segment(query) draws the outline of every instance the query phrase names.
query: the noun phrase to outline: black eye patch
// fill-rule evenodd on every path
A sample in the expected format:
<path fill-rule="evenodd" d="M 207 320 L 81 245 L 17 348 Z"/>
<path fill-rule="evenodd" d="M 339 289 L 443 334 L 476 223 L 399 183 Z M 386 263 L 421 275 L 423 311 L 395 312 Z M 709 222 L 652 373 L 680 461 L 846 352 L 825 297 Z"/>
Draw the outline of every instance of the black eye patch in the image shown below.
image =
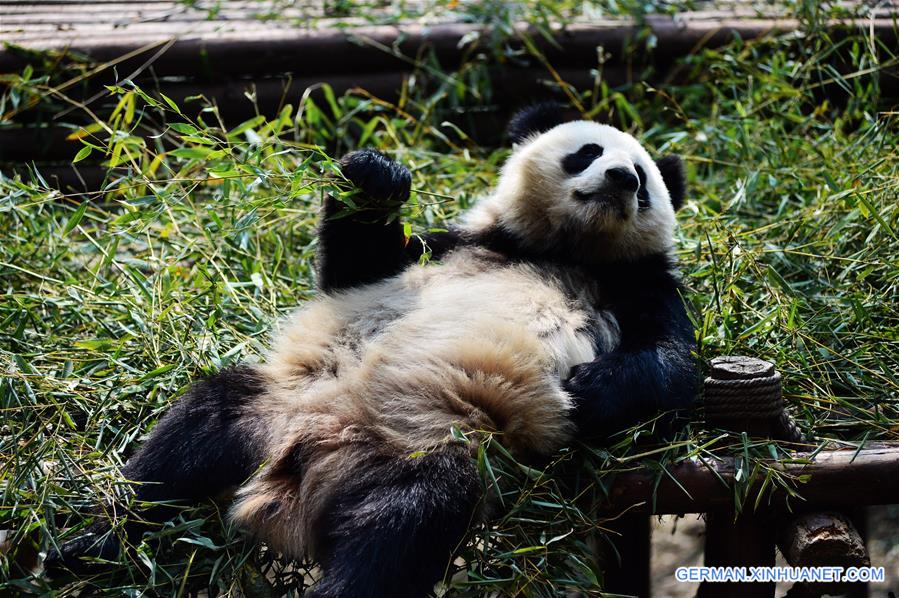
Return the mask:
<path fill-rule="evenodd" d="M 637 195 L 638 205 L 638 210 L 647 210 L 650 206 L 650 200 L 649 193 L 646 187 L 647 178 L 645 172 L 639 164 L 635 166 L 640 185 Z"/>
<path fill-rule="evenodd" d="M 562 167 L 565 172 L 570 175 L 578 174 L 586 169 L 592 162 L 603 154 L 603 148 L 596 144 L 584 144 L 578 151 L 567 155 L 562 161 Z"/>

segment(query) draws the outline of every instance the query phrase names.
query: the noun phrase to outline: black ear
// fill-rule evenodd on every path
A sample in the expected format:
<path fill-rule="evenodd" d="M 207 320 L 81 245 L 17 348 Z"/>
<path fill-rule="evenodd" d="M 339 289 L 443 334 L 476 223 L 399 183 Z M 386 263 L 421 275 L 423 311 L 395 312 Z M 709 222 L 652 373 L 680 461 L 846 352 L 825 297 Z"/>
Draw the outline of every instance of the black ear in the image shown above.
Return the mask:
<path fill-rule="evenodd" d="M 669 192 L 673 206 L 676 211 L 681 207 L 685 199 L 686 193 L 686 176 L 683 164 L 681 158 L 676 155 L 670 155 L 662 157 L 655 162 L 660 171 L 664 182 Z"/>
<path fill-rule="evenodd" d="M 579 115 L 576 111 L 561 103 L 555 102 L 544 102 L 533 104 L 520 110 L 510 119 L 505 132 L 513 144 L 518 144 L 531 135 L 545 132 L 560 124 L 578 119 Z"/>

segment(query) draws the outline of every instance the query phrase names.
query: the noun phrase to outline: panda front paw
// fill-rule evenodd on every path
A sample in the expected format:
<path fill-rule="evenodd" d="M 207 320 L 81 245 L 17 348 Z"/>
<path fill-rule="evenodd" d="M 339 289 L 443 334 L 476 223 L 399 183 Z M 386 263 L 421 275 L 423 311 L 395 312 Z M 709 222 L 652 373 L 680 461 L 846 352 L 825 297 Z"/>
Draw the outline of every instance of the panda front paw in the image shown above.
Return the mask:
<path fill-rule="evenodd" d="M 388 158 L 379 152 L 371 149 L 364 149 L 351 152 L 347 154 L 340 160 L 341 170 L 344 176 L 364 193 L 363 203 L 364 207 L 381 208 L 395 208 L 400 206 L 409 198 L 411 187 L 411 175 L 408 169 Z"/>
<path fill-rule="evenodd" d="M 45 570 L 50 577 L 56 577 L 65 573 L 85 573 L 98 566 L 97 560 L 112 561 L 119 557 L 121 546 L 119 539 L 109 530 L 108 526 L 94 524 L 88 528 L 87 532 L 77 538 L 63 543 L 58 550 L 54 549 L 49 550 L 43 564 Z"/>

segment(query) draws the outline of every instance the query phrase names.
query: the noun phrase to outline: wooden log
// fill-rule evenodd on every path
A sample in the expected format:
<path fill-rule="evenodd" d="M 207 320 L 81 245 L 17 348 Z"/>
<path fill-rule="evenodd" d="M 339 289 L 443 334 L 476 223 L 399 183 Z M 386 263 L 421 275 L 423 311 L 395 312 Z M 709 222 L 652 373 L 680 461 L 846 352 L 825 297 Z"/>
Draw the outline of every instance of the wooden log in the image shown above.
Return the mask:
<path fill-rule="evenodd" d="M 804 499 L 802 504 L 823 508 L 888 504 L 899 504 L 899 444 L 867 449 L 823 451 L 816 454 L 796 453 L 788 463 L 769 462 L 770 466 L 794 481 L 804 475 L 811 476 L 806 483 L 796 483 L 796 490 Z M 638 469 L 617 475 L 602 506 L 606 512 L 621 512 L 628 508 L 637 508 L 642 512 L 660 514 L 700 513 L 712 511 L 733 511 L 733 487 L 735 483 L 735 468 L 734 457 L 705 462 L 688 461 L 668 468 L 669 477 L 665 474 Z M 787 496 L 781 491 L 775 490 L 760 504 L 775 511 L 787 509 Z M 760 479 L 752 483 L 748 492 L 747 504 L 753 505 L 764 481 Z"/>
<path fill-rule="evenodd" d="M 706 424 L 748 434 L 752 436 L 775 437 L 778 431 L 778 422 L 785 413 L 781 390 L 781 377 L 772 363 L 759 359 L 743 356 L 725 356 L 712 359 L 710 375 L 705 382 L 703 403 L 705 410 Z M 706 514 L 705 565 L 711 567 L 745 567 L 760 566 L 769 567 L 775 565 L 775 546 L 774 529 L 769 514 L 755 512 L 749 508 L 754 502 L 745 504 L 743 510 L 735 516 L 728 512 L 714 511 Z M 716 583 L 702 582 L 698 595 L 705 598 L 765 598 L 774 597 L 775 583 Z"/>
<path fill-rule="evenodd" d="M 787 524 L 780 527 L 777 542 L 782 554 L 791 566 L 798 567 L 831 566 L 853 567 L 870 566 L 870 561 L 863 537 L 849 518 L 839 512 L 825 511 L 808 513 L 795 517 Z M 810 595 L 839 594 L 849 590 L 852 584 L 840 583 L 806 583 L 802 589 L 797 588 L 796 592 Z"/>
<path fill-rule="evenodd" d="M 109 61 L 154 42 L 163 42 L 174 37 L 178 40 L 153 66 L 157 76 L 188 76 L 213 70 L 217 77 L 251 74 L 276 73 L 293 70 L 299 65 L 304 73 L 340 73 L 395 69 L 404 62 L 389 52 L 372 50 L 372 44 L 385 48 L 396 48 L 405 56 L 415 56 L 425 46 L 431 47 L 444 66 L 457 65 L 468 49 L 459 42 L 480 35 L 488 35 L 490 30 L 480 25 L 446 23 L 429 26 L 416 25 L 305 29 L 274 25 L 264 28 L 222 30 L 178 36 L 158 31 L 141 35 L 122 27 L 120 32 L 93 37 L 86 33 L 70 36 L 58 31 L 39 38 L 17 39 L 14 33 L 6 35 L 10 43 L 20 43 L 27 48 L 67 50 L 86 54 L 99 63 Z M 717 47 L 736 38 L 751 39 L 776 31 L 791 31 L 800 25 L 793 19 L 724 19 L 694 20 L 661 16 L 647 17 L 647 24 L 658 40 L 656 55 L 673 59 L 700 45 Z M 522 24 L 516 29 L 531 36 L 553 65 L 595 65 L 597 45 L 614 53 L 616 61 L 626 59 L 619 51 L 642 27 L 627 19 L 607 19 L 570 25 L 555 33 L 553 42 L 545 40 L 535 28 Z M 896 42 L 897 33 L 890 18 L 836 22 L 830 23 L 835 39 L 840 39 L 842 30 L 863 26 L 886 44 Z M 29 61 L 14 51 L 0 51 L 0 72 L 20 71 Z"/>

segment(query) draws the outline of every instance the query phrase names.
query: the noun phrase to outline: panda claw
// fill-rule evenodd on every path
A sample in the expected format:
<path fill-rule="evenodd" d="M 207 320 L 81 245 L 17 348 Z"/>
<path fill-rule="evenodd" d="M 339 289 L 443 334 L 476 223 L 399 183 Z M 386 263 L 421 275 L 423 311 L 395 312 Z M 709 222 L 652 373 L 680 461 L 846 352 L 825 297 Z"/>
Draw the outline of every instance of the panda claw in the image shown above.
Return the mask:
<path fill-rule="evenodd" d="M 376 150 L 364 149 L 348 153 L 340 161 L 341 169 L 344 176 L 364 193 L 369 207 L 395 208 L 402 204 L 409 198 L 411 187 L 411 175 L 407 168 L 391 160 Z"/>

